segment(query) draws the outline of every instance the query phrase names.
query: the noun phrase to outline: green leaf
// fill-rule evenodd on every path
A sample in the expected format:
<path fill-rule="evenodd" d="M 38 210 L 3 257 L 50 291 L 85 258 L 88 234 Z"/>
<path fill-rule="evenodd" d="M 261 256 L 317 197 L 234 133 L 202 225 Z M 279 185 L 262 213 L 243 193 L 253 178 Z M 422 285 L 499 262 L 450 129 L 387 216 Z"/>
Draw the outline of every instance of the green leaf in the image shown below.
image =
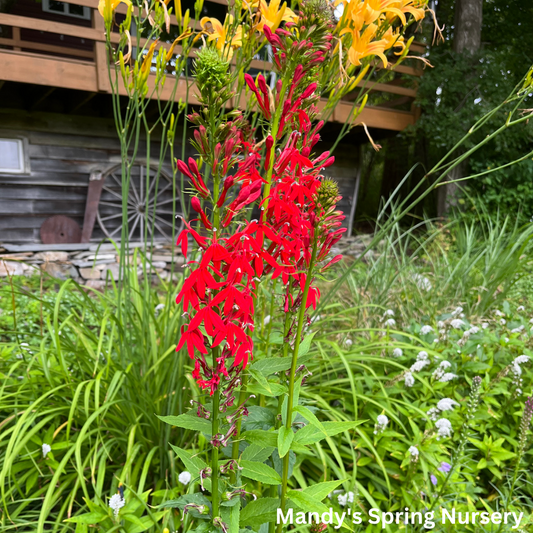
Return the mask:
<path fill-rule="evenodd" d="M 294 433 L 291 428 L 287 428 L 286 426 L 282 426 L 279 430 L 278 437 L 278 451 L 281 458 L 287 454 L 290 449 L 291 444 L 294 438 Z"/>
<path fill-rule="evenodd" d="M 273 358 L 268 358 L 262 359 L 253 363 L 250 368 L 267 376 L 290 369 L 292 364 L 292 355 L 287 357 Z M 298 364 L 304 364 L 311 359 L 311 356 L 302 357 L 301 351 L 298 358 Z M 303 344 L 301 344 L 300 351 Z"/>
<path fill-rule="evenodd" d="M 134 524 L 140 527 L 140 528 L 144 528 L 145 524 L 140 518 L 133 514 L 129 513 L 125 513 L 123 514 L 121 513 L 120 517 L 125 520 Z"/>
<path fill-rule="evenodd" d="M 181 460 L 184 464 L 188 472 L 191 473 L 192 477 L 195 478 L 199 477 L 199 472 L 209 466 L 198 456 L 194 456 L 189 452 L 171 444 L 170 445 L 171 447 L 176 454 Z M 211 487 L 211 480 L 207 477 L 204 481 L 204 485 L 209 491 Z"/>
<path fill-rule="evenodd" d="M 157 415 L 159 419 L 168 424 L 174 426 L 186 429 L 197 431 L 211 435 L 212 427 L 211 422 L 205 419 L 195 416 L 187 414 L 181 414 L 183 415 L 175 416 L 172 415 L 168 416 L 161 416 Z"/>
<path fill-rule="evenodd" d="M 256 444 L 250 444 L 244 451 L 242 455 L 242 459 L 252 461 L 263 462 L 267 460 L 271 455 L 275 448 L 273 447 L 263 447 Z"/>
<path fill-rule="evenodd" d="M 302 511 L 307 512 L 316 512 L 323 513 L 328 511 L 328 509 L 321 501 L 302 491 L 293 490 L 289 490 L 287 494 L 288 498 L 294 502 Z"/>
<path fill-rule="evenodd" d="M 161 504 L 158 508 L 178 508 L 183 510 L 186 505 L 193 503 L 199 505 L 204 505 L 210 508 L 210 503 L 204 494 L 200 493 L 195 493 L 191 494 L 186 494 L 177 499 L 167 501 Z M 189 512 L 192 516 L 197 517 L 201 517 L 205 518 L 208 516 L 199 514 L 196 510 L 190 508 Z M 205 479 L 204 482 L 205 485 Z"/>
<path fill-rule="evenodd" d="M 79 523 L 84 524 L 96 524 L 110 517 L 108 515 L 100 512 L 90 512 L 81 515 L 75 516 L 65 520 L 65 522 Z"/>
<path fill-rule="evenodd" d="M 268 388 L 261 384 L 262 383 L 256 382 L 258 383 L 248 384 L 246 388 L 248 393 L 259 394 L 270 397 L 277 397 L 284 393 L 287 389 L 286 386 L 276 383 L 272 383 L 268 382 Z"/>
<path fill-rule="evenodd" d="M 344 482 L 341 480 L 335 480 L 333 481 L 323 482 L 309 486 L 302 490 L 303 493 L 317 500 L 321 501 L 334 491 L 337 487 Z"/>
<path fill-rule="evenodd" d="M 326 436 L 326 432 L 322 424 L 318 419 L 313 412 L 306 407 L 302 405 L 296 405 L 293 410 L 298 413 L 302 415 L 305 419 L 316 427 Z"/>
<path fill-rule="evenodd" d="M 264 448 L 271 447 L 277 447 L 277 431 L 253 430 L 243 432 L 242 436 L 247 442 L 258 445 Z"/>
<path fill-rule="evenodd" d="M 277 510 L 280 505 L 280 500 L 276 498 L 261 498 L 250 502 L 241 510 L 240 517 L 240 527 L 244 527 L 249 526 L 255 529 L 265 523 L 270 523 L 275 522 Z"/>
<path fill-rule="evenodd" d="M 304 363 L 300 360 L 300 358 L 308 353 L 314 336 L 315 336 L 316 332 L 312 332 L 311 334 L 307 335 L 301 343 L 299 348 L 298 357 L 298 361 L 299 365 Z"/>
<path fill-rule="evenodd" d="M 365 421 L 341 422 L 324 422 L 322 425 L 325 431 L 326 435 L 314 425 L 310 424 L 299 430 L 296 434 L 294 440 L 300 444 L 307 445 L 318 442 L 327 436 L 333 436 L 356 427 L 364 422 Z"/>
<path fill-rule="evenodd" d="M 273 485 L 281 484 L 281 478 L 277 472 L 272 468 L 265 464 L 252 461 L 240 460 L 240 466 L 242 467 L 241 474 L 243 476 L 266 484 Z"/>

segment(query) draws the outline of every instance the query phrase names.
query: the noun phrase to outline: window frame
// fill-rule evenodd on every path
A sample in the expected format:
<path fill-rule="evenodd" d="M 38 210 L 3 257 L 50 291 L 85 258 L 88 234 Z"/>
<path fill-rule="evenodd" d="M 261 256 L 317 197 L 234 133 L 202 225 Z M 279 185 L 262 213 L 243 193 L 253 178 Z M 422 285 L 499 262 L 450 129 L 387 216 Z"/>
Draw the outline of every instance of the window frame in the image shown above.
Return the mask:
<path fill-rule="evenodd" d="M 91 20 L 91 8 L 83 6 L 78 6 L 83 8 L 83 15 L 78 15 L 70 13 L 68 9 L 69 4 L 64 2 L 60 2 L 64 5 L 64 11 L 60 12 L 50 9 L 50 0 L 42 0 L 42 6 L 43 12 L 75 18 L 82 20 Z"/>
<path fill-rule="evenodd" d="M 20 148 L 19 157 L 20 169 L 15 169 L 3 168 L 0 160 L 0 175 L 29 175 L 30 173 L 29 144 L 27 138 L 19 136 L 7 134 L 3 132 L 0 132 L 0 141 L 16 141 Z"/>

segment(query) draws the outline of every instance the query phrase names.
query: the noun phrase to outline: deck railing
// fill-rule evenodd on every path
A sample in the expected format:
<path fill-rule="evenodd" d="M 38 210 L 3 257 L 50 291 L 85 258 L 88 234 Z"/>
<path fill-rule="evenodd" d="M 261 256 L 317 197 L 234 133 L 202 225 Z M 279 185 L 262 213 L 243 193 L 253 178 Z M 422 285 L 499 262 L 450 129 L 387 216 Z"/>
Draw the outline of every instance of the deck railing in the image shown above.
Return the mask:
<path fill-rule="evenodd" d="M 88 7 L 91 11 L 91 27 L 75 19 L 68 23 L 5 13 L 0 13 L 0 28 L 11 28 L 11 37 L 0 37 L 0 84 L 5 80 L 54 87 L 60 87 L 93 92 L 111 93 L 107 67 L 103 20 L 96 9 L 98 0 L 61 0 L 66 4 Z M 401 64 L 394 68 L 394 79 L 386 83 L 377 83 L 372 86 L 372 95 L 380 100 L 376 105 L 368 105 L 358 118 L 358 122 L 364 122 L 370 127 L 399 131 L 414 123 L 417 117 L 417 109 L 413 104 L 416 94 L 416 79 L 422 75 L 422 68 Z M 329 120 L 343 123 L 350 118 L 353 106 L 348 96 L 337 105 Z M 175 97 L 189 100 L 193 104 L 197 103 L 192 79 L 180 78 Z M 250 67 L 269 71 L 272 65 L 268 61 L 254 60 Z M 164 100 L 172 96 L 172 83 L 167 83 L 160 96 Z M 425 49 L 421 44 L 411 44 L 410 53 L 422 53 Z M 118 43 L 119 34 L 112 34 L 112 42 Z M 226 0 L 207 0 L 213 3 L 226 4 Z M 116 11 L 126 13 L 125 7 L 122 3 Z M 63 39 L 67 38 L 72 42 L 57 43 L 58 38 Z M 176 17 L 171 16 L 171 25 L 177 25 Z M 24 38 L 24 32 L 31 34 L 34 38 Z M 411 81 L 405 85 L 405 74 Z M 162 43 L 166 48 L 170 47 L 170 43 Z M 197 26 L 197 21 L 191 23 Z"/>

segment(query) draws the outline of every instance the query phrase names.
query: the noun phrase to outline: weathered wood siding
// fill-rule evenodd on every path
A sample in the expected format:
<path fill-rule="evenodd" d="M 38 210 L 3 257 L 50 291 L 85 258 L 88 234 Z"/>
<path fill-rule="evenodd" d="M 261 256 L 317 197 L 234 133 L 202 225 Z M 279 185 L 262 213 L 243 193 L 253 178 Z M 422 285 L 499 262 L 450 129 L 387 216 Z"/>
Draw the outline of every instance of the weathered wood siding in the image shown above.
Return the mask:
<path fill-rule="evenodd" d="M 24 175 L 0 173 L 0 242 L 40 242 L 39 228 L 48 217 L 59 214 L 71 217 L 82 227 L 90 174 L 94 171 L 105 171 L 120 162 L 120 148 L 113 122 L 109 120 L 44 113 L 27 113 L 20 111 L 8 112 L 0 109 L 0 137 L 25 137 L 28 141 L 30 173 Z M 97 223 L 94 229 L 92 240 L 97 241 L 104 237 Z M 159 152 L 159 145 L 153 142 L 153 155 Z M 178 146 L 175 151 L 179 154 L 182 149 Z"/>

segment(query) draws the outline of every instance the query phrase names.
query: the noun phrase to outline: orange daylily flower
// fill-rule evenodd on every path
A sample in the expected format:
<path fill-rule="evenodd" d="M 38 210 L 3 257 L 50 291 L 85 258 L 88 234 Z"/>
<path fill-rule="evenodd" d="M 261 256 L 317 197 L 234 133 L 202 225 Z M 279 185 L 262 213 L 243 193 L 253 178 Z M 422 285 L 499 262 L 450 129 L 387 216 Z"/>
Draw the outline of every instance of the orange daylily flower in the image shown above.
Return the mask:
<path fill-rule="evenodd" d="M 385 32 L 382 38 L 385 42 L 386 40 L 385 50 L 392 48 L 400 48 L 400 52 L 395 52 L 396 55 L 401 55 L 405 49 L 406 45 L 405 46 L 404 36 L 400 34 L 400 30 L 394 31 L 392 27 Z"/>
<path fill-rule="evenodd" d="M 348 51 L 348 56 L 351 63 L 356 66 L 361 65 L 361 59 L 370 56 L 377 55 L 383 62 L 385 68 L 389 64 L 384 53 L 387 43 L 385 39 L 371 42 L 376 33 L 377 26 L 373 24 L 369 24 L 363 33 L 357 32 L 352 32 L 352 43 Z"/>
<path fill-rule="evenodd" d="M 98 9 L 101 16 L 106 20 L 111 20 L 113 13 L 121 2 L 125 3 L 128 7 L 132 5 L 131 0 L 99 0 Z"/>
<path fill-rule="evenodd" d="M 221 53 L 227 44 L 230 46 L 228 58 L 231 58 L 234 48 L 242 47 L 242 25 L 238 26 L 234 34 L 231 38 L 231 42 L 226 42 L 228 35 L 228 30 L 233 22 L 233 16 L 227 15 L 223 26 L 218 19 L 210 17 L 203 17 L 200 21 L 204 33 L 208 34 L 208 41 L 216 41 L 216 47 Z"/>
<path fill-rule="evenodd" d="M 271 0 L 269 5 L 265 0 L 259 0 L 259 8 L 261 15 L 261 19 L 259 23 L 255 28 L 261 32 L 266 24 L 273 32 L 278 28 L 282 21 L 289 22 L 295 22 L 297 18 L 296 14 L 288 7 L 285 1 L 280 8 L 280 0 Z"/>
<path fill-rule="evenodd" d="M 399 0 L 397 7 L 404 13 L 409 13 L 413 16 L 416 21 L 422 20 L 425 16 L 425 8 L 427 5 L 427 0 Z"/>
<path fill-rule="evenodd" d="M 380 18 L 381 14 L 394 14 L 400 18 L 404 26 L 406 23 L 405 15 L 398 6 L 398 0 L 365 0 L 365 22 L 369 24 L 373 23 Z"/>

